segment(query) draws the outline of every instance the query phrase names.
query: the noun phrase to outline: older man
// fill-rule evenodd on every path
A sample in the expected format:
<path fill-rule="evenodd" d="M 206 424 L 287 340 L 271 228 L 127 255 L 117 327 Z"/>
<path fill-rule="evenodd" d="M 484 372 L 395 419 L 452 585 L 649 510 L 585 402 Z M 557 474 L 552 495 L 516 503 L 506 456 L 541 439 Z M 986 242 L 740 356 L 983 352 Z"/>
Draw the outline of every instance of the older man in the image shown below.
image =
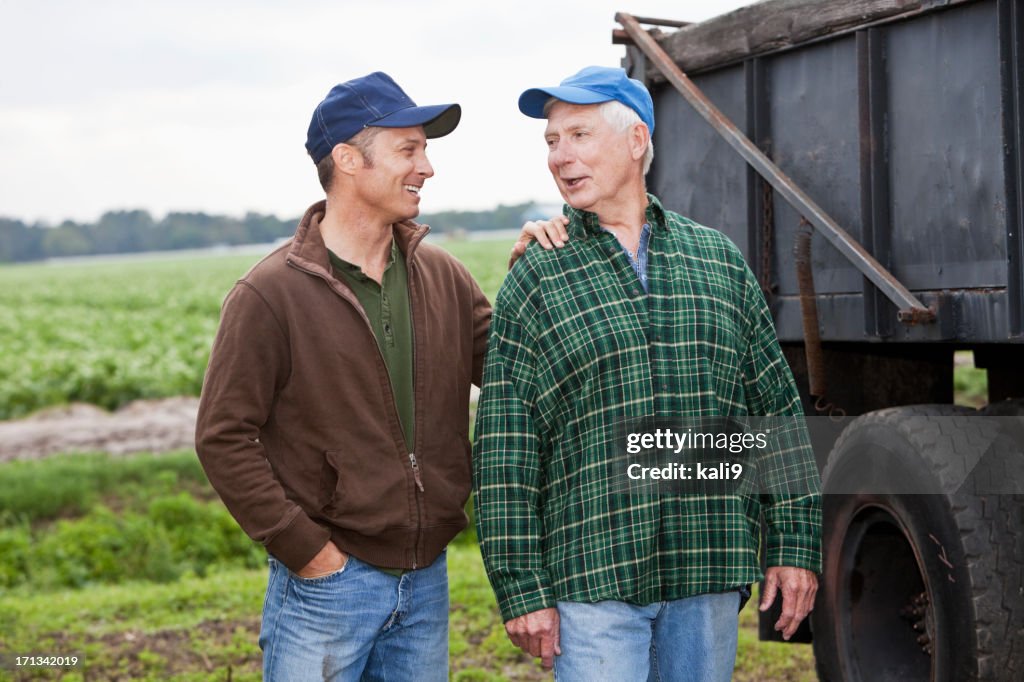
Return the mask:
<path fill-rule="evenodd" d="M 459 105 L 417 106 L 388 75 L 379 72 L 336 85 L 313 112 L 305 143 L 327 197 L 308 208 L 293 239 L 259 262 L 236 284 L 225 301 L 200 403 L 195 447 L 210 480 L 245 532 L 268 548 L 270 572 L 260 637 L 265 679 L 275 682 L 318 680 L 448 680 L 448 593 L 444 547 L 467 523 L 463 508 L 471 485 L 468 433 L 469 386 L 480 381 L 491 307 L 465 268 L 442 249 L 423 243 L 427 228 L 415 223 L 424 184 L 435 173 L 426 155 L 427 139 L 448 135 L 460 121 Z"/>
<path fill-rule="evenodd" d="M 644 178 L 652 159 L 653 103 L 645 87 L 618 69 L 589 66 L 555 87 L 526 90 L 518 103 L 523 114 L 547 120 L 548 167 L 567 205 L 569 245 L 560 251 L 530 248 L 508 275 L 496 301 L 477 423 L 474 468 L 477 523 L 486 567 L 512 642 L 553 667 L 559 680 L 728 680 L 733 670 L 742 593 L 761 576 L 758 561 L 759 520 L 762 513 L 767 525 L 764 609 L 781 589 L 784 613 L 776 625 L 788 639 L 812 607 L 820 561 L 820 504 L 816 469 L 807 449 L 783 468 L 791 495 L 693 494 L 668 489 L 655 497 L 625 493 L 618 479 L 626 474 L 607 464 L 616 445 L 616 424 L 625 419 L 800 414 L 798 395 L 758 285 L 735 246 L 722 235 L 663 208 L 658 198 L 646 193 Z"/>

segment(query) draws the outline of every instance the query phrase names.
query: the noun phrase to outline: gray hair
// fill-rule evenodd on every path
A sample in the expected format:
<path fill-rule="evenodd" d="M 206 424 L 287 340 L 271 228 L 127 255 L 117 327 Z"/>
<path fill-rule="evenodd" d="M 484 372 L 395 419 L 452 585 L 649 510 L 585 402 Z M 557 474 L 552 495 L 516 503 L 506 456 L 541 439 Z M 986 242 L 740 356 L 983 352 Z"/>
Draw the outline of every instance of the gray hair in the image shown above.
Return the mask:
<path fill-rule="evenodd" d="M 635 110 L 616 100 L 609 100 L 598 105 L 600 111 L 607 122 L 620 132 L 630 129 L 633 125 L 643 122 Z M 643 160 L 643 175 L 647 175 L 654 159 L 653 141 L 649 139 Z M 554 104 L 563 100 L 552 97 L 546 101 L 543 111 L 546 118 Z"/>

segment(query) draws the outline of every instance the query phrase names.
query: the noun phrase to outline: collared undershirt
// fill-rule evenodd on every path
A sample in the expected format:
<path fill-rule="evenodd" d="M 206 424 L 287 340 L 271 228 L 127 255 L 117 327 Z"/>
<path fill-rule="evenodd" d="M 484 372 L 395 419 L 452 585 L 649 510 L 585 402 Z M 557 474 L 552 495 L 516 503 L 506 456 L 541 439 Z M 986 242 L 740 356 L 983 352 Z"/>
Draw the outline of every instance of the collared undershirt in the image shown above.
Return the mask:
<path fill-rule="evenodd" d="M 408 292 L 408 275 L 404 256 L 393 239 L 390 257 L 385 267 L 380 284 L 367 276 L 359 266 L 345 261 L 329 250 L 329 257 L 335 275 L 349 285 L 366 313 L 388 372 L 395 403 L 408 451 L 411 452 L 414 439 L 413 348 L 411 313 Z M 383 571 L 399 577 L 403 574 L 403 570 L 377 567 Z"/>
<path fill-rule="evenodd" d="M 649 223 L 645 222 L 642 227 L 641 234 L 639 240 L 637 251 L 635 256 L 625 246 L 621 246 L 628 259 L 630 264 L 637 275 L 645 291 L 648 292 L 648 278 L 647 274 L 648 264 L 648 246 L 651 234 L 651 227 Z M 605 231 L 610 233 L 606 228 Z"/>

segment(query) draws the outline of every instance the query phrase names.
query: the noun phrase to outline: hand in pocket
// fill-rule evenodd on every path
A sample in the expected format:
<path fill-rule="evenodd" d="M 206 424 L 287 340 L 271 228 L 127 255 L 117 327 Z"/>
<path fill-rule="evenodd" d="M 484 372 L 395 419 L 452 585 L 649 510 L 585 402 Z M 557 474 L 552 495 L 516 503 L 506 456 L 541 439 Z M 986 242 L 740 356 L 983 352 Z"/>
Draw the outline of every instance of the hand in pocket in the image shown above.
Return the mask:
<path fill-rule="evenodd" d="M 328 541 L 325 545 L 312 560 L 297 573 L 299 577 L 308 579 L 322 577 L 339 571 L 344 568 L 348 560 L 347 555 L 340 551 L 332 541 Z"/>

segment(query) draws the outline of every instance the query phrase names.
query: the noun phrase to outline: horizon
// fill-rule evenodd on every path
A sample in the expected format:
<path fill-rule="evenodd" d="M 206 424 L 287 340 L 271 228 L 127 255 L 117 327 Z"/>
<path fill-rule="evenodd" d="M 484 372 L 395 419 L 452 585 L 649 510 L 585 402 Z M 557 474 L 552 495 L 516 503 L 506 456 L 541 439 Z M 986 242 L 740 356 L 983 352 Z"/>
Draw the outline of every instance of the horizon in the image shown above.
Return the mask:
<path fill-rule="evenodd" d="M 156 214 L 143 207 L 137 206 L 105 210 L 91 220 L 79 220 L 65 219 L 59 222 L 29 221 L 21 217 L 0 213 L 0 221 L 5 220 L 19 222 L 30 228 L 53 229 L 67 224 L 82 225 L 95 225 L 107 214 L 126 214 L 138 212 L 147 213 L 155 224 L 164 220 L 170 215 L 198 215 L 242 221 L 250 214 L 285 221 L 299 220 L 303 214 L 299 211 L 294 215 L 281 215 L 248 210 L 238 214 L 209 212 L 201 210 L 180 210 L 172 209 L 162 214 Z M 487 213 L 518 206 L 531 206 L 539 208 L 557 208 L 559 211 L 565 202 L 560 199 L 556 202 L 531 200 L 509 203 L 501 202 L 492 206 L 478 209 L 445 209 L 422 211 L 413 220 L 421 222 L 423 218 L 448 213 Z"/>

